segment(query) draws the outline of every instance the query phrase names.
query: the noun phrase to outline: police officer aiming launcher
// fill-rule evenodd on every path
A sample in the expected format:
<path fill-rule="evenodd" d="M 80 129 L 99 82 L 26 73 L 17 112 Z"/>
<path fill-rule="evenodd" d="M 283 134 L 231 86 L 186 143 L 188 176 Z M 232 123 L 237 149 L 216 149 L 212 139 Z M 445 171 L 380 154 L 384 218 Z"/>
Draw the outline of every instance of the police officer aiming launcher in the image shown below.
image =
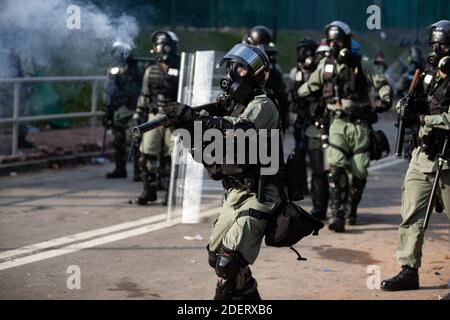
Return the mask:
<path fill-rule="evenodd" d="M 253 277 L 249 267 L 257 259 L 269 218 L 282 203 L 281 192 L 274 176 L 262 176 L 260 172 L 261 166 L 257 164 L 215 164 L 205 165 L 211 178 L 222 181 L 225 197 L 222 208 L 214 224 L 208 247 L 209 265 L 215 269 L 218 278 L 215 299 L 220 300 L 242 299 L 247 300 L 260 299 L 256 281 Z M 219 65 L 226 65 L 226 76 L 220 81 L 222 90 L 220 102 L 213 104 L 216 108 L 210 108 L 209 113 L 204 111 L 199 113 L 189 106 L 178 103 L 171 103 L 163 108 L 164 116 L 139 127 L 146 130 L 165 124 L 174 128 L 184 128 L 194 134 L 193 129 L 194 122 L 200 122 L 203 132 L 208 129 L 218 129 L 226 139 L 226 131 L 240 129 L 244 131 L 265 129 L 274 130 L 279 128 L 279 116 L 275 103 L 266 96 L 263 87 L 269 75 L 269 59 L 262 49 L 253 45 L 237 44 L 225 55 Z"/>

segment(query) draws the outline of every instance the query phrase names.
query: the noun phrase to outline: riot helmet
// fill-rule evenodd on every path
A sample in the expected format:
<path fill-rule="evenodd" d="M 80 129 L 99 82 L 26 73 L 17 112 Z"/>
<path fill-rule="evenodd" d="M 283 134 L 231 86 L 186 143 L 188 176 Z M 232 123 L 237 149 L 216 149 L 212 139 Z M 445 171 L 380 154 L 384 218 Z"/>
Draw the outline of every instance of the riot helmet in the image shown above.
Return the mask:
<path fill-rule="evenodd" d="M 256 26 L 251 29 L 249 33 L 245 35 L 242 40 L 242 44 L 248 44 L 261 47 L 270 58 L 274 57 L 278 51 L 273 40 L 273 36 L 271 30 L 264 26 Z"/>
<path fill-rule="evenodd" d="M 115 63 L 119 65 L 123 65 L 127 63 L 132 56 L 132 46 L 127 43 L 119 41 L 116 41 L 113 43 L 112 54 L 114 62 Z"/>
<path fill-rule="evenodd" d="M 220 61 L 217 67 L 226 66 L 226 76 L 220 80 L 220 84 L 221 90 L 225 93 L 237 103 L 247 104 L 254 96 L 255 89 L 260 88 L 264 86 L 269 74 L 269 59 L 264 50 L 254 45 L 242 44 L 236 44 Z"/>
<path fill-rule="evenodd" d="M 150 41 L 153 47 L 151 51 L 156 57 L 158 61 L 164 63 L 168 63 L 171 57 L 177 54 L 178 48 L 178 44 L 179 40 L 175 33 L 171 31 L 164 31 L 160 30 L 153 33 L 150 37 Z"/>
<path fill-rule="evenodd" d="M 450 20 L 441 20 L 431 25 L 430 28 L 428 42 L 430 46 L 431 51 L 428 57 L 428 63 L 434 66 L 437 66 L 442 58 L 450 55 Z"/>
<path fill-rule="evenodd" d="M 341 50 L 346 49 L 350 50 L 352 46 L 352 42 L 351 40 L 352 36 L 350 27 L 346 23 L 339 21 L 335 21 L 328 24 L 325 28 L 325 36 L 327 40 L 330 47 L 330 56 L 337 58 L 341 51 Z"/>
<path fill-rule="evenodd" d="M 317 49 L 317 45 L 315 41 L 309 37 L 305 37 L 301 39 L 300 39 L 297 44 L 297 60 L 300 65 L 306 69 L 311 69 L 314 65 L 314 61 L 315 53 Z"/>
<path fill-rule="evenodd" d="M 327 56 L 328 56 L 330 48 L 328 44 L 328 42 L 326 38 L 325 38 L 321 40 L 319 45 L 316 51 L 315 56 L 316 63 L 317 63 L 323 58 Z"/>

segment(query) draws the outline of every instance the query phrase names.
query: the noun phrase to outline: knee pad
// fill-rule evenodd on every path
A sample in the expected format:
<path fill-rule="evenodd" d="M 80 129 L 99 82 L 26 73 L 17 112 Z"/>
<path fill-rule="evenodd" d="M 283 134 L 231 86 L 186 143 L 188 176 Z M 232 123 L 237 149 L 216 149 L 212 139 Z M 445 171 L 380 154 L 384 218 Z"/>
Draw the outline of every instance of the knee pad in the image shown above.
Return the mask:
<path fill-rule="evenodd" d="M 217 258 L 215 269 L 216 273 L 218 277 L 227 280 L 233 280 L 236 276 L 240 268 L 246 265 L 244 261 L 239 252 L 230 250 L 224 248 L 220 248 Z"/>
<path fill-rule="evenodd" d="M 345 169 L 341 167 L 331 166 L 328 175 L 328 179 L 329 187 L 334 189 L 335 188 L 346 188 L 348 184 L 348 180 L 347 175 Z"/>
<path fill-rule="evenodd" d="M 145 169 L 146 167 L 147 158 L 146 154 L 142 153 L 140 153 L 138 160 L 138 165 L 141 169 Z"/>

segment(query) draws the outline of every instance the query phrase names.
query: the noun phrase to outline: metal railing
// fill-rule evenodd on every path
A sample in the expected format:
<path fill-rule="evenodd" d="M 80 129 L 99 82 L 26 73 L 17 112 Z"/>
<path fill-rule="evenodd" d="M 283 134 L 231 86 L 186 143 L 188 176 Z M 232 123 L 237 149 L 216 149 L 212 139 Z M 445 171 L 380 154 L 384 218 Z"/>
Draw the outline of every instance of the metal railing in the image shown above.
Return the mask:
<path fill-rule="evenodd" d="M 107 76 L 67 76 L 65 77 L 34 77 L 12 78 L 0 78 L 0 83 L 13 83 L 13 114 L 12 118 L 0 118 L 0 124 L 8 123 L 12 123 L 12 155 L 17 155 L 18 147 L 19 125 L 22 122 L 62 119 L 77 118 L 90 118 L 90 136 L 91 142 L 95 142 L 96 117 L 103 115 L 103 112 L 97 112 L 98 82 L 107 80 Z M 92 83 L 91 103 L 91 108 L 90 112 L 80 112 L 57 114 L 53 114 L 30 116 L 19 116 L 20 112 L 20 97 L 21 85 L 24 83 L 49 82 L 84 82 L 88 81 Z"/>

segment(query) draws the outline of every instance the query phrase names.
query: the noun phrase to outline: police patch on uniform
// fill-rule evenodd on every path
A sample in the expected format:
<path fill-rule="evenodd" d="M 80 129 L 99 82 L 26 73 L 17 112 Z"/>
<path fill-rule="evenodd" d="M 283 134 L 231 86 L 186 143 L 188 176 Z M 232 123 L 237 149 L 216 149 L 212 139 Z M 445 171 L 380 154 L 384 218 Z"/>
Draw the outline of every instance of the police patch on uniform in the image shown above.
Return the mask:
<path fill-rule="evenodd" d="M 328 73 L 333 73 L 334 69 L 334 65 L 332 64 L 326 64 L 325 67 L 325 72 Z"/>
<path fill-rule="evenodd" d="M 179 71 L 178 69 L 170 68 L 169 67 L 168 73 L 169 75 L 174 76 L 178 76 Z"/>
<path fill-rule="evenodd" d="M 296 74 L 296 77 L 295 78 L 297 82 L 301 82 L 303 79 L 303 75 L 302 71 L 298 71 Z"/>
<path fill-rule="evenodd" d="M 430 84 L 433 78 L 433 76 L 429 74 L 425 76 L 424 81 L 426 84 Z"/>

